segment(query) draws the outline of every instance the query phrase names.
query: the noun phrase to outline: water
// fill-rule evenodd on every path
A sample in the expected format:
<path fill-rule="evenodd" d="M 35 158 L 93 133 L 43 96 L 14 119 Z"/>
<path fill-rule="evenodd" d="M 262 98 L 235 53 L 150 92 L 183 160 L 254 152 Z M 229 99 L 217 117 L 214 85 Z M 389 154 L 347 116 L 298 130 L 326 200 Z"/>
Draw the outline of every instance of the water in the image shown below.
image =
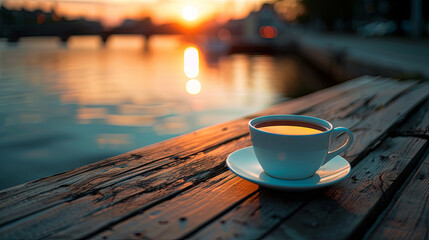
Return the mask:
<path fill-rule="evenodd" d="M 154 143 L 213 124 L 237 118 L 260 110 L 291 97 L 326 87 L 326 83 L 298 58 L 291 56 L 279 57 L 256 55 L 232 55 L 215 57 L 204 54 L 204 49 L 193 48 L 176 36 L 158 37 L 151 39 L 149 52 L 143 51 L 142 38 L 137 36 L 113 36 L 105 48 L 101 47 L 98 37 L 73 37 L 65 47 L 54 38 L 24 38 L 18 45 L 10 45 L 0 40 L 0 189 L 8 187 L 78 167 Z M 186 48 L 190 54 L 185 58 Z"/>

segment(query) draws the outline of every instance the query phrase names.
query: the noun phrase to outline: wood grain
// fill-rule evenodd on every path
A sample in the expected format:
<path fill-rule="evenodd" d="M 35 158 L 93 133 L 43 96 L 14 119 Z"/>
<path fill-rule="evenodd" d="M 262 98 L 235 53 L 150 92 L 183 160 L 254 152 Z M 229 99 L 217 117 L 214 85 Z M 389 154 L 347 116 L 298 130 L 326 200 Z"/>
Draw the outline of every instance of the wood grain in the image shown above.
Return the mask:
<path fill-rule="evenodd" d="M 413 114 L 413 118 L 410 118 L 407 122 L 397 129 L 395 130 L 394 134 L 400 136 L 398 135 L 415 136 L 420 137 L 429 138 L 429 99 L 423 103 L 417 111 Z"/>
<path fill-rule="evenodd" d="M 429 233 L 429 155 L 425 155 L 427 156 L 420 167 L 409 183 L 399 199 L 381 222 L 367 239 L 424 239 L 428 239 Z"/>
<path fill-rule="evenodd" d="M 178 194 L 188 186 L 198 183 L 226 171 L 224 160 L 231 151 L 251 145 L 247 136 L 228 144 L 222 145 L 218 148 L 207 153 L 201 153 L 185 160 L 177 161 L 166 167 L 152 171 L 143 172 L 135 177 L 116 182 L 118 179 L 112 179 L 115 183 L 106 187 L 94 188 L 91 194 L 86 193 L 76 196 L 71 200 L 47 209 L 33 216 L 8 224 L 0 229 L 0 236 L 5 235 L 9 238 L 20 239 L 27 238 L 36 239 L 46 237 L 66 227 L 81 226 L 80 234 L 88 234 L 85 230 L 92 232 L 135 214 L 159 202 L 164 198 Z"/>
<path fill-rule="evenodd" d="M 253 194 L 257 191 L 258 186 L 243 179 L 237 177 L 230 172 L 226 172 L 203 183 L 171 200 L 162 203 L 132 218 L 127 220 L 96 236 L 95 239 L 132 239 L 136 238 L 157 239 L 176 239 L 180 236 L 194 230 L 207 221 L 221 213 L 237 203 L 247 196 Z M 61 237 L 71 237 L 68 235 L 61 235 Z"/>
<path fill-rule="evenodd" d="M 274 191 L 270 189 L 261 188 L 259 192 L 248 199 L 227 213 L 207 223 L 205 227 L 190 236 L 184 236 L 188 239 L 257 239 L 270 231 L 273 227 L 277 225 L 288 216 L 304 205 L 306 201 L 310 198 L 318 196 L 321 191 L 301 192 L 294 193 Z"/>
<path fill-rule="evenodd" d="M 392 199 L 394 194 L 400 187 L 415 166 L 427 146 L 427 141 L 419 138 L 397 137 L 385 140 L 375 151 L 371 153 L 352 169 L 350 178 L 310 201 L 283 222 L 273 231 L 268 234 L 264 239 L 352 239 L 361 237 Z"/>
<path fill-rule="evenodd" d="M 344 156 L 353 165 L 355 160 L 359 155 L 363 155 L 367 151 L 371 150 L 371 146 L 375 146 L 380 139 L 387 135 L 387 133 L 400 124 L 408 115 L 412 114 L 417 106 L 428 98 L 429 94 L 429 84 L 421 84 L 407 91 L 388 103 L 385 107 L 378 109 L 374 109 L 374 112 L 366 116 L 363 120 L 358 122 L 352 129 L 354 137 L 358 139 L 362 139 L 362 141 L 356 142 L 345 152 Z M 361 138 L 364 134 L 365 138 Z"/>

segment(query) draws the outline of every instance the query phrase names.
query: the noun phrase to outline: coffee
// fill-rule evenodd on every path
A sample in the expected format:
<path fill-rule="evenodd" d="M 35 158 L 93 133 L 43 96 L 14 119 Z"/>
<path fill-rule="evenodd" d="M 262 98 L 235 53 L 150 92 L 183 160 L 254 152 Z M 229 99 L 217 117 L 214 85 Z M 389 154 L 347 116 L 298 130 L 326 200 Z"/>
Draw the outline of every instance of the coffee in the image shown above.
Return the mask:
<path fill-rule="evenodd" d="M 260 130 L 272 133 L 286 135 L 311 135 L 321 133 L 327 131 L 328 129 L 322 126 L 315 124 L 301 121 L 279 120 L 274 121 L 268 121 L 257 124 L 258 125 L 254 126 Z"/>
<path fill-rule="evenodd" d="M 346 150 L 353 143 L 353 135 L 347 128 L 341 127 L 333 128 L 331 123 L 324 120 L 308 116 L 294 115 L 272 115 L 255 118 L 249 121 L 249 129 L 254 153 L 260 165 L 266 174 L 275 178 L 291 180 L 300 179 L 304 179 L 313 176 L 321 166 L 325 164 Z M 331 143 L 335 138 L 343 133 L 349 137 L 342 146 L 334 150 L 330 150 Z"/>

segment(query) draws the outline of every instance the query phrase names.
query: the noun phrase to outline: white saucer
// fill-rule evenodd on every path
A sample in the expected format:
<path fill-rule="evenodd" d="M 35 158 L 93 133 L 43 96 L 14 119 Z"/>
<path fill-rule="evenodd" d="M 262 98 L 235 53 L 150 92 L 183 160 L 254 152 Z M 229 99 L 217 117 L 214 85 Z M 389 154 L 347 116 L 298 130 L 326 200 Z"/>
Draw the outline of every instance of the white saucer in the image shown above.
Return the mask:
<path fill-rule="evenodd" d="M 228 168 L 237 175 L 249 181 L 265 187 L 289 191 L 302 191 L 320 188 L 329 186 L 339 182 L 349 175 L 351 169 L 350 165 L 345 159 L 340 156 L 335 157 L 319 169 L 316 174 L 309 178 L 300 180 L 285 180 L 274 178 L 266 174 L 262 169 L 254 154 L 253 147 L 247 147 L 234 152 L 229 155 L 226 161 Z"/>

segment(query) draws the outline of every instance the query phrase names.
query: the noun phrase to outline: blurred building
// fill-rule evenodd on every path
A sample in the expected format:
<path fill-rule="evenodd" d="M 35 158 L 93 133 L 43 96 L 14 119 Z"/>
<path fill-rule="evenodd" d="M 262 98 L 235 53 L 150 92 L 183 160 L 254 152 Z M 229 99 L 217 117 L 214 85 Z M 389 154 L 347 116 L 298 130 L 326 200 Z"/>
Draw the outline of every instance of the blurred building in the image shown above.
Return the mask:
<path fill-rule="evenodd" d="M 242 19 L 235 20 L 231 20 L 226 23 L 224 27 L 228 29 L 234 37 L 240 37 L 248 39 L 261 39 L 261 28 L 265 27 L 269 27 L 274 30 L 275 28 L 276 36 L 284 31 L 285 27 L 285 22 L 274 9 L 274 5 L 270 4 L 263 4 L 261 8 L 257 11 L 253 11 L 246 17 Z"/>
<path fill-rule="evenodd" d="M 314 0 L 303 0 L 306 10 L 305 16 L 300 19 L 302 22 L 315 29 L 331 31 L 340 31 L 357 32 L 366 36 L 380 36 L 392 34 L 392 35 L 427 36 L 429 31 L 429 1 L 417 0 L 356 0 L 352 1 L 334 0 L 326 0 L 322 1 Z"/>

